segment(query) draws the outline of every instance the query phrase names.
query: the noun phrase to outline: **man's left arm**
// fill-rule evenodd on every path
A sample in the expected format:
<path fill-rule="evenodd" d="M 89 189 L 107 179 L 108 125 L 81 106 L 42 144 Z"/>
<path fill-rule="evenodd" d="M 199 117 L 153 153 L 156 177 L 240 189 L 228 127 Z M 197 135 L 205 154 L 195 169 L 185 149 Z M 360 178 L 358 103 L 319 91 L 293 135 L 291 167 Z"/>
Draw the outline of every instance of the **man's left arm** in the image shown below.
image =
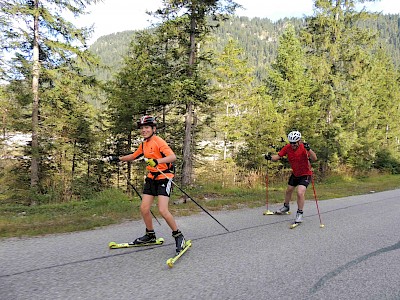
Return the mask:
<path fill-rule="evenodd" d="M 309 159 L 312 161 L 316 161 L 317 159 L 317 157 L 314 151 L 313 151 L 308 143 L 303 143 L 304 147 L 308 154 Z"/>

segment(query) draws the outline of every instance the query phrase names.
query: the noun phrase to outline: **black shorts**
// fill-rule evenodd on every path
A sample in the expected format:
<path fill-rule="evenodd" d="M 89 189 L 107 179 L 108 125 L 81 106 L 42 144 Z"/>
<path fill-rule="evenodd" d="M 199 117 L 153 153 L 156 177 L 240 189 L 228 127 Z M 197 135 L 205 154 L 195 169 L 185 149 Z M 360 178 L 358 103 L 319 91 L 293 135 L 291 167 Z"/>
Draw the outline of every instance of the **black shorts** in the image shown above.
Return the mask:
<path fill-rule="evenodd" d="M 311 181 L 311 175 L 307 175 L 298 177 L 294 176 L 294 174 L 292 174 L 289 179 L 288 181 L 288 185 L 293 186 L 304 185 L 302 186 L 308 187 L 308 186 Z"/>
<path fill-rule="evenodd" d="M 149 195 L 156 196 L 160 195 L 169 197 L 172 191 L 172 180 L 167 179 L 155 180 L 151 179 L 147 177 L 145 180 L 144 188 L 143 190 L 143 194 L 147 194 Z"/>

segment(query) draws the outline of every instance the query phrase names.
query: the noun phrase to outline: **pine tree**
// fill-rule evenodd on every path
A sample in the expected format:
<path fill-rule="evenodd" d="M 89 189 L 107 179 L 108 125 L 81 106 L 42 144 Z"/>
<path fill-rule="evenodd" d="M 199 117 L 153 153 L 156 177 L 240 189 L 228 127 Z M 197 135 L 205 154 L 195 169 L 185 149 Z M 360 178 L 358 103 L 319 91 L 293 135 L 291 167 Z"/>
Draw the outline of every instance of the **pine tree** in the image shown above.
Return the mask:
<path fill-rule="evenodd" d="M 187 20 L 183 25 L 187 28 L 181 33 L 187 33 L 187 39 L 179 41 L 186 45 L 187 53 L 187 59 L 186 78 L 183 83 L 186 90 L 182 95 L 185 98 L 181 100 L 185 105 L 185 136 L 183 146 L 182 184 L 187 185 L 192 182 L 193 164 L 193 132 L 195 124 L 194 120 L 194 116 L 196 104 L 205 95 L 198 92 L 196 79 L 198 76 L 198 51 L 200 43 L 204 37 L 208 35 L 211 27 L 208 21 L 209 16 L 216 21 L 223 19 L 228 14 L 232 14 L 238 5 L 231 0 L 222 1 L 216 0 L 205 1 L 195 0 L 166 0 L 162 9 L 157 10 L 155 14 L 163 20 L 168 20 L 182 18 L 178 15 L 183 15 L 183 20 Z"/>
<path fill-rule="evenodd" d="M 313 90 L 311 76 L 307 70 L 305 54 L 299 39 L 296 35 L 294 27 L 289 23 L 286 27 L 285 31 L 280 38 L 276 59 L 271 65 L 268 73 L 267 82 L 267 87 L 268 93 L 272 98 L 278 113 L 282 114 L 283 118 L 283 123 L 284 137 L 289 132 L 293 130 L 300 130 L 304 136 L 312 140 L 312 137 L 315 133 L 316 123 L 315 125 L 318 108 L 316 101 L 312 101 L 311 96 Z"/>
<path fill-rule="evenodd" d="M 348 155 L 349 161 L 360 169 L 369 169 L 373 167 L 377 156 L 380 152 L 388 152 L 398 159 L 398 153 L 400 128 L 398 124 L 400 91 L 398 83 L 399 77 L 399 73 L 395 68 L 391 59 L 383 48 L 379 48 L 374 52 L 370 54 L 368 61 L 368 69 L 354 80 L 352 87 L 352 93 L 358 96 L 358 105 L 355 109 L 356 115 L 354 129 L 357 134 L 357 141 L 356 145 Z"/>
<path fill-rule="evenodd" d="M 239 120 L 242 118 L 247 108 L 247 104 L 252 92 L 252 86 L 254 79 L 254 71 L 248 66 L 248 62 L 244 57 L 244 52 L 234 40 L 230 39 L 221 53 L 216 55 L 214 62 L 212 74 L 214 74 L 215 82 L 215 92 L 213 96 L 218 103 L 215 108 L 216 114 L 215 122 L 213 122 L 213 126 L 220 136 L 223 141 L 223 160 L 226 160 L 228 156 L 228 148 L 231 148 L 231 152 L 236 148 L 235 143 L 243 140 L 243 137 Z"/>
<path fill-rule="evenodd" d="M 320 112 L 316 132 L 320 146 L 319 159 L 322 163 L 322 170 L 326 171 L 330 168 L 337 168 L 357 139 L 356 130 L 350 128 L 350 124 L 354 126 L 355 110 L 360 100 L 357 96 L 351 93 L 351 88 L 355 77 L 359 76 L 368 68 L 368 64 L 362 62 L 363 57 L 366 57 L 376 39 L 375 35 L 359 27 L 358 22 L 368 17 L 366 12 L 357 12 L 353 9 L 357 3 L 363 1 L 349 0 L 317 0 L 315 4 L 316 15 L 306 19 L 307 23 L 302 35 L 304 45 L 307 52 L 307 57 L 309 64 L 310 74 L 313 74 L 314 91 L 312 95 L 312 101 L 319 102 Z M 355 72 L 354 68 L 355 64 L 360 66 Z"/>
<path fill-rule="evenodd" d="M 0 19 L 5 20 L 12 20 L 15 25 L 3 33 L 7 43 L 2 48 L 14 50 L 20 65 L 29 65 L 31 71 L 28 76 L 31 81 L 32 101 L 32 115 L 31 176 L 30 180 L 32 189 L 37 190 L 39 182 L 40 147 L 39 143 L 40 139 L 39 134 L 40 125 L 39 120 L 41 73 L 42 75 L 44 69 L 54 67 L 63 63 L 72 61 L 72 56 L 76 55 L 85 61 L 90 61 L 92 57 L 87 50 L 85 42 L 91 31 L 85 28 L 81 29 L 77 28 L 60 14 L 61 11 L 68 11 L 76 16 L 84 13 L 85 5 L 98 2 L 97 0 L 87 0 L 83 1 L 77 0 L 63 2 L 52 0 L 39 0 L 27 1 L 11 0 L 1 6 L 1 14 Z M 14 72 L 14 76 L 21 76 L 22 74 Z M 23 24 L 32 24 L 24 28 Z M 18 71 L 17 65 L 13 71 Z"/>

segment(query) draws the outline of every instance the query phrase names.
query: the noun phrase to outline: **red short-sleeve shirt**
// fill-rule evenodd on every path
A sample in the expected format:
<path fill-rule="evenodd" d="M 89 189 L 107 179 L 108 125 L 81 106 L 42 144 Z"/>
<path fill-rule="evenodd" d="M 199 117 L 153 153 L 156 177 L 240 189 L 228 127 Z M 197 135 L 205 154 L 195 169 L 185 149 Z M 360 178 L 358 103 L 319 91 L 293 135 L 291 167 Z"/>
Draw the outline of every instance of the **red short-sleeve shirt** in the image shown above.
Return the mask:
<path fill-rule="evenodd" d="M 290 144 L 285 145 L 279 152 L 278 155 L 281 157 L 287 156 L 293 172 L 294 176 L 298 177 L 308 175 L 313 175 L 306 148 L 305 150 L 303 143 L 300 143 L 297 149 L 293 150 Z"/>

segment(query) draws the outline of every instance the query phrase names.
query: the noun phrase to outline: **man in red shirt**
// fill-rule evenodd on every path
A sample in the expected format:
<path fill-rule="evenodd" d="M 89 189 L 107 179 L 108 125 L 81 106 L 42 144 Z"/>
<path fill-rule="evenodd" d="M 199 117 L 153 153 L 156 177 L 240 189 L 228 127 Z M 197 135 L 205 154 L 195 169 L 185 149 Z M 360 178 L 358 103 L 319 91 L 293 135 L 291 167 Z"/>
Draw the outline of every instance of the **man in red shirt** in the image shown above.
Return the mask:
<path fill-rule="evenodd" d="M 300 224 L 303 220 L 303 211 L 305 199 L 305 193 L 308 186 L 311 181 L 311 177 L 313 173 L 311 167 L 309 160 L 316 161 L 317 157 L 314 151 L 310 149 L 309 144 L 301 142 L 301 133 L 298 131 L 293 131 L 288 134 L 289 145 L 288 143 L 281 149 L 277 155 L 271 155 L 269 154 L 264 157 L 268 160 L 275 161 L 279 160 L 286 155 L 287 157 L 292 169 L 292 173 L 288 181 L 288 186 L 285 193 L 285 199 L 283 207 L 276 211 L 277 214 L 282 214 L 288 212 L 290 209 L 289 204 L 291 200 L 293 192 L 297 185 L 297 203 L 298 207 L 295 222 Z"/>

